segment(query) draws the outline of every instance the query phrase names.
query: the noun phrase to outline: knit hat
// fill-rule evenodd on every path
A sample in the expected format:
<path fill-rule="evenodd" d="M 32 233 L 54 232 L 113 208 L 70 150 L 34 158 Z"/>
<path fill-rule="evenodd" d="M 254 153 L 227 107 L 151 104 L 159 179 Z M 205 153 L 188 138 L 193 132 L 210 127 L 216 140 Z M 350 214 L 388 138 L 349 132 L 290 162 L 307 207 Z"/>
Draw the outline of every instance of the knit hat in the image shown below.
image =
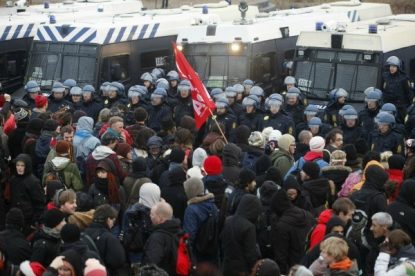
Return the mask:
<path fill-rule="evenodd" d="M 263 154 L 255 161 L 254 166 L 255 174 L 259 176 L 265 174 L 265 173 L 272 165 L 272 161 L 269 155 Z"/>
<path fill-rule="evenodd" d="M 171 151 L 169 158 L 170 162 L 172 162 L 181 164 L 184 160 L 185 156 L 185 152 L 181 149 L 177 148 L 173 148 Z"/>
<path fill-rule="evenodd" d="M 147 168 L 147 166 L 145 158 L 141 157 L 137 157 L 132 163 L 132 171 L 137 173 L 138 172 L 146 172 Z"/>
<path fill-rule="evenodd" d="M 84 274 L 84 276 L 107 276 L 106 269 L 102 264 L 101 266 L 100 262 L 96 259 L 89 258 L 85 263 Z"/>
<path fill-rule="evenodd" d="M 210 156 L 205 159 L 203 166 L 204 169 L 208 175 L 217 175 L 222 174 L 223 169 L 221 160 L 218 156 L 214 155 L 212 156 Z"/>
<path fill-rule="evenodd" d="M 292 207 L 292 204 L 285 190 L 283 189 L 281 189 L 277 191 L 272 198 L 271 203 L 271 210 L 272 210 L 279 216 L 281 216 L 285 211 L 291 207 Z"/>
<path fill-rule="evenodd" d="M 77 124 L 80 118 L 84 116 L 87 116 L 87 113 L 82 110 L 76 110 L 73 114 L 73 124 Z"/>
<path fill-rule="evenodd" d="M 256 176 L 255 172 L 249 169 L 245 168 L 241 170 L 239 174 L 239 185 L 242 189 L 243 188 L 248 184 L 255 180 Z"/>
<path fill-rule="evenodd" d="M 189 200 L 199 195 L 203 195 L 204 193 L 204 185 L 201 179 L 196 177 L 191 177 L 183 183 L 184 189 L 185 192 L 188 200 Z"/>
<path fill-rule="evenodd" d="M 69 142 L 63 140 L 58 142 L 55 149 L 58 156 L 69 156 L 70 146 Z"/>
<path fill-rule="evenodd" d="M 131 152 L 132 149 L 130 145 L 126 143 L 118 143 L 115 148 L 115 150 L 116 154 L 125 158 L 127 158 L 128 153 Z"/>
<path fill-rule="evenodd" d="M 56 130 L 58 126 L 58 122 L 52 119 L 49 119 L 45 121 L 43 125 L 43 130 L 50 131 L 56 131 Z"/>
<path fill-rule="evenodd" d="M 393 169 L 402 170 L 404 167 L 405 163 L 405 159 L 402 155 L 394 154 L 393 154 L 388 160 L 389 169 Z"/>
<path fill-rule="evenodd" d="M 36 108 L 41 108 L 45 106 L 48 102 L 48 100 L 46 96 L 40 95 L 36 95 L 35 100 L 35 104 Z"/>
<path fill-rule="evenodd" d="M 286 151 L 289 151 L 289 148 L 291 144 L 295 143 L 295 139 L 292 135 L 288 134 L 284 134 L 279 138 L 278 143 L 279 148 L 280 148 Z"/>
<path fill-rule="evenodd" d="M 281 275 L 280 269 L 277 263 L 274 261 L 270 259 L 262 259 L 257 262 L 254 268 L 255 270 L 255 275 L 258 276 L 277 276 Z"/>
<path fill-rule="evenodd" d="M 256 147 L 263 147 L 265 143 L 265 141 L 263 135 L 258 131 L 253 131 L 248 139 L 249 146 L 250 145 Z"/>
<path fill-rule="evenodd" d="M 14 116 L 16 121 L 20 121 L 28 117 L 29 114 L 27 110 L 21 107 L 17 108 L 14 112 Z"/>
<path fill-rule="evenodd" d="M 263 129 L 261 135 L 262 133 L 262 135 L 264 138 L 265 143 L 267 143 L 269 141 L 269 137 L 271 133 L 273 130 L 273 128 L 271 127 L 267 127 Z"/>
<path fill-rule="evenodd" d="M 280 137 L 281 139 L 282 133 L 278 130 L 272 130 L 270 134 L 269 135 L 268 140 L 271 141 L 279 141 Z"/>
<path fill-rule="evenodd" d="M 193 151 L 192 161 L 192 165 L 195 166 L 202 167 L 204 161 L 207 157 L 207 155 L 206 151 L 202 148 L 198 147 L 200 148 L 195 149 L 194 153 Z"/>
<path fill-rule="evenodd" d="M 28 124 L 26 128 L 26 132 L 29 133 L 37 135 L 40 135 L 43 125 L 43 120 L 38 118 L 34 118 L 29 121 Z"/>
<path fill-rule="evenodd" d="M 84 267 L 83 264 L 81 257 L 78 253 L 78 252 L 73 249 L 70 249 L 65 251 L 60 255 L 64 257 L 63 261 L 69 263 L 74 269 L 74 273 L 76 273 L 71 275 L 82 275 L 83 267 Z"/>
<path fill-rule="evenodd" d="M 18 229 L 22 229 L 24 226 L 24 216 L 22 212 L 19 208 L 11 208 L 7 214 L 5 220 L 5 224 L 10 226 L 14 226 L 18 228 Z"/>
<path fill-rule="evenodd" d="M 64 225 L 60 232 L 61 238 L 64 243 L 72 243 L 77 241 L 80 240 L 80 230 L 77 225 L 73 224 L 67 224 L 65 225 Z"/>
<path fill-rule="evenodd" d="M 305 162 L 303 166 L 302 171 L 308 175 L 311 179 L 315 179 L 319 177 L 320 171 L 320 169 L 317 163 L 313 162 Z"/>
<path fill-rule="evenodd" d="M 240 125 L 234 130 L 235 144 L 242 143 L 244 144 L 247 143 L 251 133 L 250 129 L 245 125 Z"/>
<path fill-rule="evenodd" d="M 53 228 L 60 224 L 65 218 L 65 216 L 63 212 L 62 212 L 58 209 L 53 209 L 46 211 L 44 217 L 44 225 L 49 228 Z"/>
<path fill-rule="evenodd" d="M 38 262 L 30 262 L 27 260 L 20 264 L 20 272 L 24 274 L 22 275 L 29 276 L 42 276 L 46 269 L 43 265 Z"/>
<path fill-rule="evenodd" d="M 197 167 L 193 167 L 189 169 L 188 169 L 186 174 L 187 178 L 195 177 L 198 178 L 202 179 L 203 177 L 203 175 L 200 168 L 196 166 Z"/>
<path fill-rule="evenodd" d="M 325 142 L 324 138 L 323 138 L 319 136 L 314 136 L 316 137 L 312 137 L 309 143 L 310 150 L 313 152 L 322 152 L 325 146 Z"/>
<path fill-rule="evenodd" d="M 338 226 L 342 226 L 344 229 L 345 224 L 339 217 L 334 215 L 334 216 L 330 217 L 332 218 L 327 222 L 326 226 L 326 230 L 325 235 L 329 234 L 332 230 L 334 227 Z"/>

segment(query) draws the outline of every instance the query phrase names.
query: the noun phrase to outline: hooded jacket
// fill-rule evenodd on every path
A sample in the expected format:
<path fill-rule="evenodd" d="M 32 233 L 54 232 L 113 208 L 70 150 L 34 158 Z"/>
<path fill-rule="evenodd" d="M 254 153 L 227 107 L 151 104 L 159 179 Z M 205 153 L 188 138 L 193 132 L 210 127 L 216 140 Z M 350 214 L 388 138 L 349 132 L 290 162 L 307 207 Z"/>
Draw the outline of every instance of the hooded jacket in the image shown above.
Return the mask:
<path fill-rule="evenodd" d="M 241 167 L 240 167 L 242 151 L 238 146 L 232 143 L 225 145 L 224 149 L 222 153 L 223 169 L 223 175 L 226 180 L 234 185 L 239 181 L 239 174 L 241 170 Z"/>
<path fill-rule="evenodd" d="M 76 153 L 76 157 L 82 157 L 85 161 L 88 156 L 95 148 L 101 144 L 99 139 L 93 136 L 93 127 L 94 121 L 91 117 L 83 116 L 78 121 L 76 131 L 74 136 L 73 145 L 77 149 Z"/>
<path fill-rule="evenodd" d="M 185 210 L 187 206 L 187 198 L 184 190 L 183 183 L 186 179 L 186 175 L 183 168 L 181 166 L 177 166 L 168 172 L 169 181 L 168 186 L 161 188 L 161 197 L 163 198 L 172 206 L 173 210 L 174 217 L 179 218 L 182 222 L 184 216 Z"/>
<path fill-rule="evenodd" d="M 387 207 L 387 211 L 392 217 L 394 222 L 397 222 L 401 227 L 411 238 L 413 244 L 415 244 L 415 180 L 410 179 L 405 181 L 402 185 L 399 195 L 396 201 L 392 203 Z"/>
<path fill-rule="evenodd" d="M 61 157 L 57 156 L 52 159 L 45 168 L 43 176 L 43 184 L 49 172 L 50 174 L 55 172 L 60 175 L 63 179 L 61 180 L 66 187 L 73 190 L 77 191 L 81 191 L 83 188 L 83 184 L 79 170 L 76 164 L 72 163 L 70 159 L 66 157 Z"/>
<path fill-rule="evenodd" d="M 11 178 L 10 182 L 11 194 L 11 202 L 10 206 L 11 208 L 15 207 L 21 209 L 24 215 L 26 227 L 32 225 L 39 220 L 42 214 L 45 203 L 45 196 L 40 181 L 32 173 L 32 165 L 30 156 L 26 154 L 19 154 L 14 161 L 14 174 Z M 25 163 L 25 170 L 23 175 L 17 175 L 15 164 L 19 161 Z"/>
<path fill-rule="evenodd" d="M 223 265 L 223 271 L 224 275 L 237 275 L 240 273 L 250 273 L 252 268 L 257 260 L 260 256 L 256 249 L 256 233 L 255 224 L 261 211 L 261 204 L 258 198 L 253 195 L 245 195 L 241 200 L 234 216 L 231 216 L 226 219 L 223 231 L 221 237 L 224 256 Z"/>
<path fill-rule="evenodd" d="M 274 151 L 271 155 L 271 159 L 274 167 L 278 168 L 280 171 L 282 176 L 285 176 L 294 163 L 294 159 L 292 155 L 287 151 L 283 149 L 279 148 L 281 149 Z"/>
<path fill-rule="evenodd" d="M 36 163 L 37 164 L 36 169 L 37 176 L 40 178 L 42 175 L 44 169 L 44 165 L 47 159 L 47 157 L 51 149 L 50 145 L 51 141 L 54 137 L 55 133 L 50 131 L 42 131 L 41 135 L 36 141 L 35 149 Z"/>
<path fill-rule="evenodd" d="M 307 192 L 310 198 L 310 200 L 314 208 L 317 208 L 323 205 L 325 205 L 328 199 L 329 189 L 329 184 L 328 179 L 323 177 L 318 177 L 320 178 L 312 179 L 308 180 L 303 183 L 302 187 L 304 191 L 304 195 L 306 191 Z"/>
<path fill-rule="evenodd" d="M 334 214 L 332 210 L 333 209 L 328 209 L 326 210 L 325 210 L 320 214 L 318 218 L 316 227 L 314 229 L 311 234 L 310 245 L 311 246 L 307 249 L 310 250 L 315 246 L 321 242 L 324 238 L 326 231 L 328 221 L 332 218 Z"/>
<path fill-rule="evenodd" d="M 322 169 L 322 175 L 326 178 L 333 181 L 336 186 L 336 193 L 341 190 L 342 185 L 352 171 L 349 167 L 345 166 L 336 165 L 334 166 L 330 165 Z"/>
<path fill-rule="evenodd" d="M 311 204 L 310 198 L 303 195 L 303 189 L 298 182 L 294 176 L 289 176 L 284 183 L 283 188 L 287 191 L 290 189 L 295 189 L 297 192 L 297 197 L 296 199 L 292 201 L 292 204 L 297 207 L 311 212 L 313 209 L 312 202 Z"/>
<path fill-rule="evenodd" d="M 366 166 L 363 171 L 361 181 L 354 185 L 352 189 L 353 192 L 361 189 L 366 179 L 365 174 L 366 171 L 369 166 L 373 165 L 380 166 L 378 167 L 383 168 L 382 164 L 379 162 L 375 160 L 374 160 L 367 162 Z"/>

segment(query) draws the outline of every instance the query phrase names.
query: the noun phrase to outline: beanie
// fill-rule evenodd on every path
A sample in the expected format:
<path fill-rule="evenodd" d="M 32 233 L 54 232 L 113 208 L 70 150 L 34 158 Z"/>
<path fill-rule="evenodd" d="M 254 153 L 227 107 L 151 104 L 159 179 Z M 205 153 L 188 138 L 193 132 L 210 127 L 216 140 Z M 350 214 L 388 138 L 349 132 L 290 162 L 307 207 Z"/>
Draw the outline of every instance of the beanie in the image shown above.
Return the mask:
<path fill-rule="evenodd" d="M 322 152 L 325 146 L 325 141 L 322 137 L 318 136 L 314 136 L 316 137 L 312 137 L 309 143 L 310 150 L 313 152 Z"/>
<path fill-rule="evenodd" d="M 22 229 L 24 226 L 24 216 L 22 212 L 19 208 L 11 208 L 7 214 L 6 216 L 5 223 L 6 225 L 10 226 L 14 226 L 20 229 Z"/>
<path fill-rule="evenodd" d="M 169 158 L 170 162 L 177 163 L 181 164 L 184 160 L 185 156 L 185 152 L 181 149 L 177 148 L 173 148 L 171 151 L 170 156 Z"/>
<path fill-rule="evenodd" d="M 58 209 L 51 209 L 47 211 L 46 210 L 44 217 L 44 225 L 49 228 L 53 228 L 60 224 L 65 218 L 65 215 Z"/>
<path fill-rule="evenodd" d="M 271 203 L 271 210 L 275 212 L 278 216 L 280 216 L 288 209 L 292 206 L 290 199 L 288 197 L 287 192 L 283 189 L 279 189 L 274 195 L 272 198 Z"/>
<path fill-rule="evenodd" d="M 255 172 L 249 169 L 245 168 L 241 170 L 239 174 L 239 185 L 241 188 L 245 188 L 247 185 L 248 184 L 255 180 L 256 176 Z"/>
<path fill-rule="evenodd" d="M 280 137 L 281 139 L 282 133 L 278 130 L 272 130 L 270 134 L 269 135 L 268 140 L 271 141 L 279 141 Z"/>
<path fill-rule="evenodd" d="M 102 264 L 101 266 L 100 262 L 96 259 L 89 258 L 85 263 L 84 276 L 107 276 L 106 269 Z"/>
<path fill-rule="evenodd" d="M 141 157 L 137 157 L 132 163 L 132 171 L 136 173 L 141 172 L 146 172 L 147 168 L 147 166 L 145 158 Z"/>
<path fill-rule="evenodd" d="M 251 132 L 249 128 L 245 125 L 239 125 L 234 131 L 235 143 L 238 144 L 238 143 L 242 144 L 246 144 L 248 143 L 248 139 L 250 136 Z"/>
<path fill-rule="evenodd" d="M 220 158 L 218 156 L 214 155 L 212 156 L 210 156 L 205 159 L 203 166 L 204 169 L 208 175 L 217 175 L 221 174 L 223 170 L 222 166 L 222 162 Z"/>
<path fill-rule="evenodd" d="M 249 146 L 250 145 L 256 147 L 263 147 L 265 143 L 265 141 L 263 135 L 258 131 L 253 131 L 248 139 Z"/>
<path fill-rule="evenodd" d="M 23 275 L 28 276 L 42 276 L 46 270 L 44 266 L 38 262 L 30 262 L 26 260 L 20 264 L 20 270 Z"/>
<path fill-rule="evenodd" d="M 130 145 L 126 143 L 118 143 L 115 148 L 115 150 L 116 154 L 125 158 L 127 158 L 128 153 L 130 153 L 132 149 Z"/>
<path fill-rule="evenodd" d="M 39 118 L 34 118 L 29 121 L 28 124 L 26 128 L 26 132 L 29 133 L 37 135 L 40 135 L 43 125 L 43 120 Z"/>
<path fill-rule="evenodd" d="M 28 118 L 29 112 L 25 109 L 22 107 L 17 108 L 14 112 L 14 116 L 16 121 L 20 121 L 24 119 Z"/>
<path fill-rule="evenodd" d="M 87 116 L 87 113 L 83 112 L 85 111 L 80 110 L 76 110 L 73 114 L 73 124 L 77 124 L 80 118 L 84 116 Z"/>
<path fill-rule="evenodd" d="M 80 230 L 77 225 L 73 224 L 67 224 L 65 225 L 64 225 L 60 232 L 61 238 L 64 243 L 72 243 L 77 241 L 80 240 Z"/>
<path fill-rule="evenodd" d="M 330 234 L 333 228 L 337 226 L 342 226 L 344 229 L 345 224 L 338 216 L 334 215 L 333 215 L 327 223 L 326 226 L 326 230 L 325 235 Z"/>
<path fill-rule="evenodd" d="M 389 170 L 390 169 L 402 170 L 404 167 L 405 163 L 405 159 L 402 155 L 394 154 L 388 159 Z"/>
<path fill-rule="evenodd" d="M 58 142 L 55 149 L 58 156 L 69 156 L 70 146 L 69 142 L 63 140 Z"/>
<path fill-rule="evenodd" d="M 320 169 L 318 165 L 314 162 L 307 162 L 305 163 L 304 164 L 302 170 L 305 173 L 312 179 L 314 179 L 318 178 L 320 173 Z"/>
<path fill-rule="evenodd" d="M 204 185 L 201 179 L 196 177 L 191 177 L 183 183 L 184 189 L 185 192 L 188 200 L 189 200 L 198 196 L 199 195 L 203 195 L 204 193 Z"/>
<path fill-rule="evenodd" d="M 274 261 L 270 259 L 261 259 L 263 260 L 259 260 L 255 266 L 255 275 L 258 276 L 277 276 L 281 275 L 280 269 L 277 263 Z"/>
<path fill-rule="evenodd" d="M 43 130 L 50 131 L 56 131 L 57 127 L 58 127 L 58 123 L 54 120 L 53 119 L 49 119 L 45 121 L 43 125 Z"/>
<path fill-rule="evenodd" d="M 48 102 L 48 100 L 46 96 L 40 95 L 36 95 L 35 100 L 35 104 L 36 108 L 41 108 L 45 106 Z"/>
<path fill-rule="evenodd" d="M 289 148 L 291 144 L 295 143 L 295 139 L 292 135 L 288 134 L 284 134 L 279 138 L 278 143 L 279 148 L 280 148 L 286 151 L 289 151 Z"/>

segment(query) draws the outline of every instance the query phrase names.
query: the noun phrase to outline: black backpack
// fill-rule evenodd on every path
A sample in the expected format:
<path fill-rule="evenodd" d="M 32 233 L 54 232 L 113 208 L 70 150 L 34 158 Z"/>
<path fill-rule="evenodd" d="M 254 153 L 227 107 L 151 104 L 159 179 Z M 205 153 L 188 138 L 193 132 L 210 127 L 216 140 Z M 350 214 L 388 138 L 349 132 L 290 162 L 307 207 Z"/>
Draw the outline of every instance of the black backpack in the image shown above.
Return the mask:
<path fill-rule="evenodd" d="M 277 218 L 276 214 L 271 211 L 272 210 L 267 209 L 262 212 L 259 217 L 257 224 L 258 242 L 263 259 L 264 258 L 269 258 L 274 259 L 274 253 L 272 241 L 272 232 L 273 226 L 272 226 L 275 222 Z"/>
<path fill-rule="evenodd" d="M 197 252 L 203 255 L 214 255 L 217 253 L 219 241 L 219 219 L 218 212 L 210 212 L 207 218 L 201 225 L 197 233 L 194 243 L 194 247 Z"/>
<path fill-rule="evenodd" d="M 255 164 L 259 156 L 251 152 L 245 152 L 242 159 L 242 168 L 246 168 L 255 171 Z"/>

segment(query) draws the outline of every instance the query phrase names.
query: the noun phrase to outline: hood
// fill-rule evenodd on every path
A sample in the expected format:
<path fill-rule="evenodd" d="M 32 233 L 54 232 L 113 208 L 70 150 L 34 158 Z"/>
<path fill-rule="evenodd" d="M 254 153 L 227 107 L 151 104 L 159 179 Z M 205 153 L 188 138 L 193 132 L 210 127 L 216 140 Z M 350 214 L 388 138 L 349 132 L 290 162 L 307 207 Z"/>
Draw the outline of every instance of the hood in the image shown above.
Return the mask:
<path fill-rule="evenodd" d="M 398 197 L 397 200 L 406 204 L 412 207 L 413 208 L 415 208 L 415 180 L 409 179 L 404 181 L 401 187 L 401 189 Z"/>
<path fill-rule="evenodd" d="M 352 172 L 351 168 L 346 166 L 338 165 L 330 165 L 321 169 L 322 173 L 337 173 L 339 171 L 345 172 L 349 173 Z"/>
<path fill-rule="evenodd" d="M 384 185 L 389 178 L 389 176 L 385 170 L 383 168 L 376 165 L 370 165 L 372 166 L 367 166 L 364 174 L 365 176 L 365 181 L 362 187 L 362 189 L 374 189 L 378 191 L 384 191 Z"/>
<path fill-rule="evenodd" d="M 168 232 L 172 234 L 179 234 L 181 231 L 181 227 L 180 229 L 181 224 L 179 219 L 170 219 L 172 220 L 168 220 L 161 224 L 154 226 L 154 231 L 160 230 Z"/>
<path fill-rule="evenodd" d="M 70 163 L 70 159 L 65 157 L 54 157 L 51 161 L 52 165 L 54 169 L 59 171 L 65 169 L 68 165 Z"/>
<path fill-rule="evenodd" d="M 307 226 L 308 220 L 306 211 L 302 209 L 295 207 L 291 208 L 290 208 L 285 211 L 284 212 L 279 221 L 279 222 L 283 222 L 298 228 L 304 228 Z"/>
<path fill-rule="evenodd" d="M 384 168 L 382 164 L 379 162 L 375 160 L 371 160 L 373 161 L 369 161 L 366 165 L 363 171 L 362 176 L 362 181 L 364 182 L 366 180 L 365 173 L 368 167 L 372 165 L 374 165 L 378 166 L 382 168 Z"/>
<path fill-rule="evenodd" d="M 239 204 L 235 213 L 235 215 L 243 217 L 255 224 L 261 211 L 261 202 L 256 196 L 249 194 L 243 196 Z"/>
<path fill-rule="evenodd" d="M 38 139 L 35 146 L 35 152 L 38 157 L 41 157 L 46 158 L 50 150 L 50 144 L 52 137 L 51 135 L 44 135 L 42 134 Z"/>
<path fill-rule="evenodd" d="M 230 143 L 228 144 L 226 144 L 222 153 L 223 165 L 224 166 L 239 166 L 240 160 L 241 154 L 242 156 L 242 151 L 236 144 Z"/>
<path fill-rule="evenodd" d="M 139 193 L 139 200 L 137 204 L 140 204 L 148 208 L 151 208 L 161 200 L 161 196 L 160 198 L 161 192 L 159 186 L 153 183 L 144 183 L 141 187 Z"/>
<path fill-rule="evenodd" d="M 207 155 L 206 151 L 202 148 L 198 148 L 193 152 L 192 159 L 192 166 L 195 166 L 202 167 L 204 161 L 207 157 Z M 226 146 L 225 147 L 226 149 Z"/>
<path fill-rule="evenodd" d="M 71 249 L 75 251 L 80 255 L 82 255 L 86 254 L 89 249 L 87 244 L 84 242 L 80 240 L 77 241 L 69 243 L 63 243 L 61 246 L 61 252 Z"/>
<path fill-rule="evenodd" d="M 260 175 L 265 174 L 265 173 L 272 165 L 271 158 L 267 155 L 261 155 L 256 161 L 254 165 L 255 169 L 255 172 L 257 176 Z"/>
<path fill-rule="evenodd" d="M 288 175 L 283 184 L 283 188 L 287 191 L 289 189 L 294 189 L 298 191 L 300 194 L 302 189 L 297 180 L 295 176 L 293 175 Z"/>
<path fill-rule="evenodd" d="M 401 247 L 396 257 L 397 257 L 397 259 L 403 258 L 407 258 L 412 260 L 415 259 L 415 247 L 411 244 Z"/>
<path fill-rule="evenodd" d="M 129 175 L 135 178 L 141 178 L 146 176 L 147 166 L 145 158 L 141 157 L 137 157 L 137 158 L 133 160 L 131 167 L 132 167 L 132 170 Z"/>
<path fill-rule="evenodd" d="M 19 161 L 23 162 L 25 165 L 25 170 L 24 175 L 30 175 L 32 172 L 32 163 L 31 158 L 29 155 L 25 154 L 20 154 L 15 158 L 14 163 L 15 164 Z M 14 172 L 16 172 L 16 168 L 14 165 Z"/>
<path fill-rule="evenodd" d="M 92 152 L 92 157 L 96 160 L 101 160 L 108 157 L 110 155 L 115 153 L 112 149 L 106 146 L 100 145 Z"/>
<path fill-rule="evenodd" d="M 305 162 L 309 162 L 313 161 L 317 159 L 323 159 L 323 152 L 314 152 L 311 151 L 307 152 L 304 156 L 304 160 Z"/>
<path fill-rule="evenodd" d="M 170 186 L 183 186 L 183 184 L 186 180 L 186 173 L 182 166 L 180 165 L 179 165 L 172 167 L 168 172 L 168 177 L 170 182 Z"/>
<path fill-rule="evenodd" d="M 93 131 L 94 121 L 91 117 L 86 116 L 82 116 L 78 121 L 76 126 L 77 130 L 85 130 L 91 132 Z"/>
<path fill-rule="evenodd" d="M 265 181 L 260 188 L 259 191 L 261 203 L 265 206 L 270 206 L 272 198 L 275 194 L 280 188 L 275 182 L 271 181 Z"/>
<path fill-rule="evenodd" d="M 324 210 L 319 216 L 317 220 L 318 225 L 319 224 L 323 224 L 326 225 L 331 218 L 332 218 L 333 214 L 333 213 L 332 209 L 326 209 L 328 210 Z"/>

